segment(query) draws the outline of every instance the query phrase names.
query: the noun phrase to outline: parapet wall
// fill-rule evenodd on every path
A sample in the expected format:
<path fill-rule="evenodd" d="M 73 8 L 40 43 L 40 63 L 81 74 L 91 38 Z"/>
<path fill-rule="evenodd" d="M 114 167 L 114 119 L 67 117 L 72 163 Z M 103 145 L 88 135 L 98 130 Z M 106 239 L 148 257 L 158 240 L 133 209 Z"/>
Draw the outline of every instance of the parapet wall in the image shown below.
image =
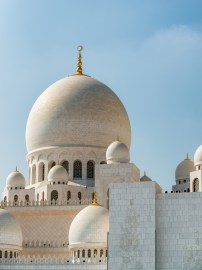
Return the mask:
<path fill-rule="evenodd" d="M 109 270 L 130 270 L 132 269 L 145 270 L 202 270 L 202 193 L 162 193 L 158 185 L 154 182 L 135 183 L 122 183 L 112 184 L 110 188 L 110 217 L 109 248 Z"/>

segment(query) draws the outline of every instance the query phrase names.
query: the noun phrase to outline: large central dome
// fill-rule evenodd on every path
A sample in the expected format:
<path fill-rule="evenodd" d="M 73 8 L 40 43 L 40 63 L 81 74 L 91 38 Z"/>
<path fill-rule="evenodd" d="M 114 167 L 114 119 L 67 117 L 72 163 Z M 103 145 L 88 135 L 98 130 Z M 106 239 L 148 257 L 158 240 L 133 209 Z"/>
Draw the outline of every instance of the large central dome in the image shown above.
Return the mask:
<path fill-rule="evenodd" d="M 60 80 L 56 82 L 45 90 L 37 100 L 34 105 L 31 111 L 27 122 L 26 133 L 26 141 L 28 153 L 30 152 L 48 147 L 89 146 L 106 148 L 115 138 L 118 135 L 123 142 L 130 148 L 130 138 L 131 134 L 130 125 L 127 113 L 122 103 L 112 90 L 102 83 L 90 77 L 83 75 L 73 75 Z"/>

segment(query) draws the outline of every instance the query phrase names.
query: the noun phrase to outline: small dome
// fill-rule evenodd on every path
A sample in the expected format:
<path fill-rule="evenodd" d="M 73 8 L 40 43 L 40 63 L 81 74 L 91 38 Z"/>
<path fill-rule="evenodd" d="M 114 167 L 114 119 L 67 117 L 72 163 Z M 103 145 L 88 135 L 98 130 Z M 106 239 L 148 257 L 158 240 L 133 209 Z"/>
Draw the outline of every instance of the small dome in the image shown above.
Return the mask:
<path fill-rule="evenodd" d="M 197 149 L 194 156 L 194 164 L 195 166 L 200 165 L 202 165 L 202 145 L 200 145 Z"/>
<path fill-rule="evenodd" d="M 144 174 L 140 179 L 140 181 L 144 182 L 147 181 L 152 181 L 152 179 L 147 176 L 145 171 Z"/>
<path fill-rule="evenodd" d="M 66 170 L 63 166 L 59 165 L 56 165 L 52 168 L 51 169 L 48 174 L 48 181 L 68 181 L 69 177 L 69 176 Z"/>
<path fill-rule="evenodd" d="M 10 173 L 7 178 L 6 183 L 6 187 L 9 188 L 25 188 L 25 179 L 23 175 L 19 172 L 17 170 L 15 171 Z"/>
<path fill-rule="evenodd" d="M 97 205 L 89 205 L 77 214 L 73 221 L 72 221 L 69 232 L 69 242 L 70 248 L 79 247 L 96 247 L 107 247 L 107 233 L 109 230 L 109 213 L 107 209 L 101 206 Z"/>
<path fill-rule="evenodd" d="M 110 144 L 108 148 L 107 147 L 106 156 L 107 164 L 122 163 L 128 163 L 130 160 L 130 156 L 128 147 L 123 143 L 119 141 L 114 141 L 114 142 Z"/>
<path fill-rule="evenodd" d="M 21 229 L 16 219 L 12 216 L 5 210 L 4 209 L 0 209 L 0 249 L 13 250 L 22 250 L 22 234 Z"/>
<path fill-rule="evenodd" d="M 182 180 L 189 179 L 190 177 L 190 172 L 194 171 L 195 170 L 194 163 L 193 161 L 189 159 L 188 154 L 186 158 L 187 159 L 185 159 L 181 162 L 179 164 L 176 169 L 175 174 L 176 181 L 177 180 Z"/>

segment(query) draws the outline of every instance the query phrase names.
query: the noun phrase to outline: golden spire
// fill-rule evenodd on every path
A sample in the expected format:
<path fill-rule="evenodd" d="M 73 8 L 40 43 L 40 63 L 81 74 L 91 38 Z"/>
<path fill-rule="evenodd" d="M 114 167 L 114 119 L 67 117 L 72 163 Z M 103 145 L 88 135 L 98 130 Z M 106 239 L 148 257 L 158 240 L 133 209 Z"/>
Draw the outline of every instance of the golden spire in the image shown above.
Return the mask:
<path fill-rule="evenodd" d="M 81 45 L 77 47 L 77 51 L 79 52 L 78 56 L 78 60 L 77 65 L 76 75 L 82 75 L 83 74 L 82 71 L 82 60 L 81 51 L 83 50 L 83 46 Z"/>
<path fill-rule="evenodd" d="M 97 192 L 95 190 L 93 200 L 91 205 L 98 206 L 99 206 L 99 205 L 97 201 Z"/>
<path fill-rule="evenodd" d="M 120 138 L 118 134 L 116 137 L 116 141 L 119 141 L 120 143 Z"/>
<path fill-rule="evenodd" d="M 186 160 L 189 160 L 189 156 L 188 151 L 186 155 Z"/>

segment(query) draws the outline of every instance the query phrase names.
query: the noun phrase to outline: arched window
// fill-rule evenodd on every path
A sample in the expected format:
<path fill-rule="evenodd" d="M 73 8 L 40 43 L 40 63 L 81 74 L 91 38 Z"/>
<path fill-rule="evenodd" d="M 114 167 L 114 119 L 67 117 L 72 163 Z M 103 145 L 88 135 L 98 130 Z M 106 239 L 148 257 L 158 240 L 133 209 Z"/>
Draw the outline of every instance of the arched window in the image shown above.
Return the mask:
<path fill-rule="evenodd" d="M 104 256 L 103 255 L 103 250 L 101 248 L 100 253 L 100 257 Z"/>
<path fill-rule="evenodd" d="M 29 202 L 29 195 L 27 195 L 29 194 L 25 195 L 25 201 L 28 202 Z"/>
<path fill-rule="evenodd" d="M 14 253 L 14 258 L 18 257 L 17 256 L 17 253 L 15 251 Z"/>
<path fill-rule="evenodd" d="M 50 169 L 54 167 L 56 164 L 56 162 L 54 161 L 50 161 L 48 164 L 48 171 L 50 171 Z"/>
<path fill-rule="evenodd" d="M 78 191 L 78 199 L 81 201 L 82 196 L 80 191 L 79 193 Z"/>
<path fill-rule="evenodd" d="M 35 184 L 36 180 L 36 167 L 35 163 L 32 167 L 32 184 Z"/>
<path fill-rule="evenodd" d="M 39 165 L 38 170 L 38 178 L 39 182 L 44 181 L 45 175 L 45 166 L 43 162 L 42 161 Z"/>
<path fill-rule="evenodd" d="M 85 258 L 85 250 L 82 250 L 82 257 Z"/>
<path fill-rule="evenodd" d="M 77 253 L 77 257 L 80 258 L 80 250 L 78 250 Z"/>
<path fill-rule="evenodd" d="M 67 200 L 68 202 L 71 198 L 71 191 L 68 191 L 67 194 Z"/>
<path fill-rule="evenodd" d="M 12 251 L 10 251 L 10 258 L 12 258 Z"/>
<path fill-rule="evenodd" d="M 195 180 L 194 178 L 193 185 L 193 191 L 195 192 L 199 192 L 199 180 L 197 177 Z"/>
<path fill-rule="evenodd" d="M 69 165 L 68 161 L 64 161 L 60 164 L 66 169 L 67 173 L 69 173 Z"/>
<path fill-rule="evenodd" d="M 82 165 L 81 161 L 78 160 L 74 162 L 73 171 L 73 178 L 76 179 L 81 179 L 82 177 Z"/>
<path fill-rule="evenodd" d="M 18 195 L 14 195 L 14 202 L 17 202 L 18 200 Z"/>
<path fill-rule="evenodd" d="M 6 259 L 8 257 L 8 253 L 9 252 L 5 251 L 4 256 Z"/>
<path fill-rule="evenodd" d="M 92 161 L 88 161 L 87 164 L 87 178 L 90 179 L 94 179 L 94 162 Z"/>
<path fill-rule="evenodd" d="M 4 202 L 8 201 L 7 200 L 7 196 L 4 197 Z"/>
<path fill-rule="evenodd" d="M 2 251 L 0 249 L 0 258 L 2 258 Z"/>
<path fill-rule="evenodd" d="M 97 250 L 95 248 L 94 253 L 94 257 L 97 256 Z"/>
<path fill-rule="evenodd" d="M 91 250 L 89 248 L 88 253 L 88 258 L 92 257 L 91 256 Z"/>
<path fill-rule="evenodd" d="M 44 201 L 44 192 L 42 192 L 42 201 Z"/>
<path fill-rule="evenodd" d="M 56 201 L 58 198 L 58 191 L 54 190 L 51 192 L 51 201 L 54 200 Z"/>

